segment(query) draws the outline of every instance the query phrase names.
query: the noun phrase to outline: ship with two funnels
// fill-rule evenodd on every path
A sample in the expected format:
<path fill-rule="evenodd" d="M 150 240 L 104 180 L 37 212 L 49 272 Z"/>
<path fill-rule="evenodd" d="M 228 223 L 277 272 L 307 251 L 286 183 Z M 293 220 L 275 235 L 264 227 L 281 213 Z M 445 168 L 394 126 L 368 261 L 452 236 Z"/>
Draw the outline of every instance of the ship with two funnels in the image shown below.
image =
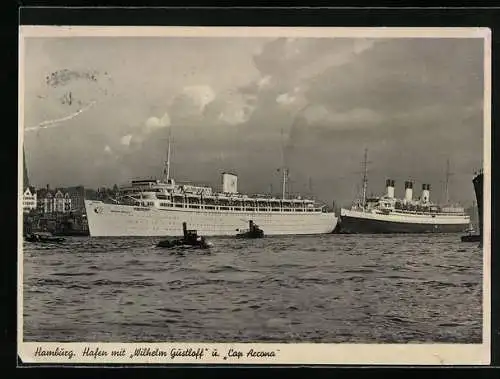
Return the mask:
<path fill-rule="evenodd" d="M 178 183 L 170 175 L 170 139 L 163 179 L 133 180 L 130 185 L 121 188 L 119 197 L 107 201 L 84 200 L 90 235 L 95 236 L 182 236 L 182 225 L 184 221 L 202 236 L 234 236 L 251 221 L 259 225 L 267 235 L 277 235 L 322 234 L 330 233 L 335 229 L 338 219 L 334 212 L 327 211 L 326 206 L 309 199 L 305 199 L 299 196 L 292 198 L 286 196 L 287 169 L 283 169 L 283 194 L 281 198 L 268 195 L 247 195 L 238 192 L 237 183 L 238 177 L 231 173 L 222 173 L 222 191 L 214 191 L 212 187 Z"/>
<path fill-rule="evenodd" d="M 459 206 L 434 204 L 430 200 L 430 184 L 422 184 L 422 191 L 419 199 L 413 199 L 413 181 L 405 180 L 405 195 L 403 199 L 396 198 L 394 194 L 395 186 L 395 181 L 391 179 L 386 179 L 386 195 L 367 198 L 366 193 L 367 185 L 366 154 L 365 150 L 363 189 L 362 200 L 353 205 L 350 209 L 341 208 L 340 219 L 340 230 L 344 233 L 448 233 L 463 232 L 470 223 L 470 216 L 466 214 L 464 208 Z M 449 174 L 447 170 L 447 179 Z"/>

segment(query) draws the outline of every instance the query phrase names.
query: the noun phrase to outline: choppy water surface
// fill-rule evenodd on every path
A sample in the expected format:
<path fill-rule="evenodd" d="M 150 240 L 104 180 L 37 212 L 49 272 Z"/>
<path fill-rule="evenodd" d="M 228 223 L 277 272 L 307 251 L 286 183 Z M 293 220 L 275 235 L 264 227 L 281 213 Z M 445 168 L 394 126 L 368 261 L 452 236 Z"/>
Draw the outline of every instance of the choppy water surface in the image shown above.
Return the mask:
<path fill-rule="evenodd" d="M 328 343 L 351 342 L 439 342 L 480 343 L 482 338 L 482 250 L 474 243 L 460 243 L 460 235 L 389 236 L 385 235 L 325 235 L 321 236 L 268 237 L 258 240 L 241 240 L 226 238 L 210 238 L 214 245 L 210 252 L 195 250 L 181 252 L 156 248 L 154 238 L 67 238 L 63 246 L 24 243 L 24 337 L 25 341 L 128 342 L 142 341 L 223 342 L 319 342 Z"/>

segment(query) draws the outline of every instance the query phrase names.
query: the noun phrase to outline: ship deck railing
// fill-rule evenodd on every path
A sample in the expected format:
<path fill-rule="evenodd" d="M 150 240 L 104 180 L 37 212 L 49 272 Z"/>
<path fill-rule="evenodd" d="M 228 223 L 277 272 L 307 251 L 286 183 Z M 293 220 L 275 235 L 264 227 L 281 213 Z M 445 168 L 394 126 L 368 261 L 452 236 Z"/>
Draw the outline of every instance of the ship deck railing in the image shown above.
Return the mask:
<path fill-rule="evenodd" d="M 180 191 L 163 191 L 162 189 L 154 188 L 125 188 L 121 190 L 122 196 L 134 196 L 139 198 L 142 192 L 143 193 L 148 196 L 158 195 L 160 193 L 169 197 L 188 197 L 192 199 L 207 199 L 223 201 L 249 201 L 272 202 L 298 203 L 303 204 L 315 204 L 314 200 L 306 198 L 296 197 L 283 199 L 272 195 L 258 194 L 254 194 L 250 195 L 237 193 L 217 193 L 204 191 L 196 192 L 178 190 Z"/>
<path fill-rule="evenodd" d="M 416 211 L 397 209 L 393 209 L 392 208 L 391 213 L 396 212 L 402 214 L 423 215 L 430 216 L 434 215 L 439 216 L 466 216 L 468 215 L 464 212 L 428 212 Z M 379 213 L 383 214 L 385 213 L 381 212 Z"/>
<path fill-rule="evenodd" d="M 324 212 L 324 207 L 274 207 L 268 206 L 264 207 L 254 206 L 241 206 L 214 204 L 206 204 L 178 202 L 171 202 L 161 201 L 157 204 L 151 201 L 143 201 L 141 202 L 136 202 L 133 204 L 125 204 L 128 205 L 133 205 L 137 207 L 164 209 L 188 209 L 199 210 L 222 211 L 245 212 L 285 212 L 308 213 L 313 213 Z"/>
<path fill-rule="evenodd" d="M 211 196 L 205 196 L 201 197 L 197 196 L 182 196 L 178 195 L 168 196 L 163 196 L 154 198 L 150 196 L 146 196 L 142 198 L 128 195 L 120 197 L 122 201 L 126 201 L 134 203 L 146 203 L 146 205 L 151 205 L 156 201 L 167 204 L 186 204 L 223 206 L 238 207 L 249 207 L 272 208 L 323 208 L 327 205 L 316 204 L 315 206 L 314 202 L 301 200 L 291 200 L 274 199 L 270 200 L 249 198 L 242 200 L 239 199 L 219 198 Z M 113 202 L 117 201 L 115 198 Z"/>

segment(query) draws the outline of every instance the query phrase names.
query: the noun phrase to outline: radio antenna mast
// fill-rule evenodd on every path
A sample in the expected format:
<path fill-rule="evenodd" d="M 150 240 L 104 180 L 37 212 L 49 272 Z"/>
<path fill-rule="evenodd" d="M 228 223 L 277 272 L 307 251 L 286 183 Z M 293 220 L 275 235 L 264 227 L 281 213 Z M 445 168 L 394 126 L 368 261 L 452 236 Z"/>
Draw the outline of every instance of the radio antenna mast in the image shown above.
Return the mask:
<path fill-rule="evenodd" d="M 363 212 L 365 211 L 366 207 L 366 193 L 367 195 L 368 173 L 368 150 L 366 147 L 364 152 L 363 169 L 363 177 L 362 198 L 362 202 Z"/>
<path fill-rule="evenodd" d="M 286 188 L 288 177 L 288 168 L 286 167 L 285 156 L 284 137 L 283 128 L 281 129 L 282 145 L 282 169 L 283 173 L 282 184 L 282 199 L 285 199 L 286 195 Z"/>
<path fill-rule="evenodd" d="M 168 141 L 167 158 L 165 164 L 164 174 L 166 177 L 167 184 L 170 180 L 170 173 L 171 153 L 171 127 L 169 127 Z"/>
<path fill-rule="evenodd" d="M 449 197 L 449 180 L 451 175 L 453 175 L 454 174 L 450 172 L 450 162 L 448 158 L 447 161 L 446 168 L 445 187 L 445 204 L 448 205 L 449 205 L 450 198 Z"/>

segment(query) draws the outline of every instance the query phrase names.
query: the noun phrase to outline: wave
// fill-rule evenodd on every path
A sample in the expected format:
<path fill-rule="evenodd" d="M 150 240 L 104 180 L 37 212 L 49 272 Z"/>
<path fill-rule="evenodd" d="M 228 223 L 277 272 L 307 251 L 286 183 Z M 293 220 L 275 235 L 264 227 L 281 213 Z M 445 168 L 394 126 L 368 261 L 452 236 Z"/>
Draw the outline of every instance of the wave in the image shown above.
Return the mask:
<path fill-rule="evenodd" d="M 84 285 L 76 284 L 72 284 L 68 286 L 67 285 L 67 289 L 71 289 L 86 290 L 90 290 L 91 288 L 91 287 Z"/>
<path fill-rule="evenodd" d="M 106 279 L 100 279 L 94 281 L 90 283 L 91 285 L 100 286 L 118 286 L 139 287 L 148 287 L 153 286 L 156 284 L 146 281 L 137 280 L 135 281 L 114 281 Z"/>
<path fill-rule="evenodd" d="M 356 269 L 346 270 L 341 273 L 344 273 L 375 273 L 376 271 L 372 269 L 366 269 L 360 268 L 362 269 Z"/>
<path fill-rule="evenodd" d="M 96 275 L 96 273 L 88 272 L 73 273 L 69 272 L 61 272 L 59 273 L 54 273 L 51 275 L 60 276 L 65 276 L 69 277 L 78 276 L 91 276 Z"/>
<path fill-rule="evenodd" d="M 169 308 L 158 308 L 158 310 L 163 312 L 170 313 L 182 314 L 184 312 L 181 310 Z"/>
<path fill-rule="evenodd" d="M 231 272 L 250 272 L 247 270 L 241 269 L 235 266 L 227 265 L 223 265 L 225 266 L 220 266 L 216 268 L 211 269 L 206 272 L 211 273 Z"/>

